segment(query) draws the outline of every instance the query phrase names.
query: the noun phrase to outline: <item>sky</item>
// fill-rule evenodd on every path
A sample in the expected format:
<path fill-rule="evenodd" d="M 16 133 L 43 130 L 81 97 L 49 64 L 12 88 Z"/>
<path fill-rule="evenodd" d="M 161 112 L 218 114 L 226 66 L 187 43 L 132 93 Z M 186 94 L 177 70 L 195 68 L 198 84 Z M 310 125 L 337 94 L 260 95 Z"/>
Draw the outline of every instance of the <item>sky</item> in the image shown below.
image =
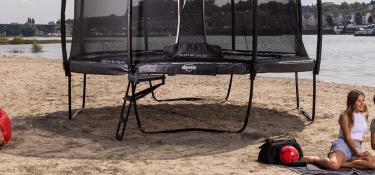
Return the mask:
<path fill-rule="evenodd" d="M 57 21 L 60 17 L 61 0 L 1 0 L 0 13 L 0 24 L 6 24 L 14 22 L 19 23 L 25 23 L 27 20 L 27 18 L 33 18 L 37 24 L 46 24 L 51 21 Z M 73 0 L 67 0 L 66 19 L 73 18 Z M 332 2 L 340 4 L 345 1 L 349 3 L 356 2 L 370 2 L 370 0 L 322 0 L 322 2 Z M 302 0 L 303 4 L 311 4 L 316 2 L 316 0 Z"/>

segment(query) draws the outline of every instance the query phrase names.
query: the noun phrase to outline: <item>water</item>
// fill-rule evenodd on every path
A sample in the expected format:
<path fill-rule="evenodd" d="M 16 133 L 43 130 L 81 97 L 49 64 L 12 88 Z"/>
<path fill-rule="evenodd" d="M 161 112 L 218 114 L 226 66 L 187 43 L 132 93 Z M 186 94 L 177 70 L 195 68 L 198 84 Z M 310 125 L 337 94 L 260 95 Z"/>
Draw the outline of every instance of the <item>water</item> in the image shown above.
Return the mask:
<path fill-rule="evenodd" d="M 31 44 L 11 45 L 0 45 L 0 54 L 7 54 L 12 55 L 12 54 L 34 58 L 56 59 L 62 59 L 62 57 L 61 44 L 55 43 L 57 44 L 40 44 L 43 48 L 43 52 L 36 53 L 32 53 L 31 50 Z M 67 44 L 67 49 L 69 54 L 70 47 L 70 44 Z"/>
<path fill-rule="evenodd" d="M 351 35 L 325 35 L 323 38 L 323 44 L 321 68 L 320 74 L 317 78 L 317 80 L 346 84 L 373 86 L 375 87 L 375 37 L 355 37 Z M 31 45 L 0 45 L 0 54 L 11 54 L 12 50 L 18 50 L 22 52 L 15 55 L 18 55 L 36 58 L 58 59 L 62 59 L 61 44 L 42 44 L 44 52 L 35 54 L 31 52 Z M 311 57 L 315 57 L 316 53 L 316 36 L 310 35 L 303 36 L 303 38 L 306 49 Z M 277 77 L 294 77 L 294 73 L 286 73 L 282 74 L 261 74 L 258 76 Z M 309 73 L 300 73 L 300 78 L 305 78 L 312 79 L 312 75 L 310 71 Z M 70 44 L 67 44 L 68 54 L 70 49 Z"/>
<path fill-rule="evenodd" d="M 355 37 L 351 35 L 323 35 L 323 43 L 321 67 L 320 73 L 317 77 L 318 80 L 343 84 L 362 85 L 371 86 L 375 87 L 375 37 Z M 316 56 L 316 36 L 308 35 L 303 37 L 305 46 L 309 56 L 314 57 Z M 283 74 L 264 74 L 259 76 L 284 77 L 294 77 L 294 73 L 287 73 Z M 299 73 L 300 77 L 303 78 L 312 79 L 312 72 L 307 73 Z"/>

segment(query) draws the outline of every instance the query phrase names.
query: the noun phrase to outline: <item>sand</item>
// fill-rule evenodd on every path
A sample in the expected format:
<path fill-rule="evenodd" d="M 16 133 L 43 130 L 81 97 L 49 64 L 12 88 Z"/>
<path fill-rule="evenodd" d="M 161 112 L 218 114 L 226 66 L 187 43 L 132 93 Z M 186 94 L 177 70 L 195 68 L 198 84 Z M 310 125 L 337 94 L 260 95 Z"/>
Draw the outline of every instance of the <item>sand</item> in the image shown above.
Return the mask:
<path fill-rule="evenodd" d="M 114 140 L 127 80 L 127 76 L 88 75 L 86 110 L 73 120 L 68 120 L 67 79 L 64 74 L 61 60 L 35 59 L 1 55 L 0 60 L 0 106 L 4 108 L 13 121 L 13 141 L 0 149 L 0 174 L 156 174 L 295 174 L 282 166 L 257 163 L 258 148 L 266 138 L 295 138 L 301 145 L 306 155 L 324 156 L 328 152 L 331 141 L 337 137 L 339 127 L 337 121 L 339 113 L 345 108 L 347 92 L 353 89 L 360 89 L 369 97 L 375 94 L 375 87 L 344 85 L 317 81 L 317 113 L 315 122 L 311 124 L 296 109 L 294 80 L 287 78 L 272 78 L 256 77 L 254 94 L 254 107 L 246 130 L 240 134 L 225 133 L 221 134 L 198 132 L 189 132 L 169 134 L 143 134 L 137 129 L 136 120 L 131 116 L 123 141 Z M 168 76 L 165 85 L 156 91 L 156 96 L 161 99 L 184 97 L 197 97 L 201 100 L 187 101 L 156 102 L 149 95 L 138 102 L 141 119 L 146 130 L 151 131 L 168 128 L 191 127 L 209 127 L 229 129 L 240 129 L 246 111 L 249 91 L 249 75 L 235 75 L 232 92 L 228 102 L 224 101 L 229 79 L 228 74 L 220 76 Z M 301 107 L 311 112 L 312 80 L 300 80 Z M 79 109 L 82 93 L 82 74 L 73 74 L 74 107 Z M 370 121 L 375 115 L 375 107 L 370 98 L 366 98 L 371 116 Z M 369 134 L 366 134 L 364 147 L 370 150 Z M 142 84 L 139 88 L 145 88 L 148 84 Z"/>

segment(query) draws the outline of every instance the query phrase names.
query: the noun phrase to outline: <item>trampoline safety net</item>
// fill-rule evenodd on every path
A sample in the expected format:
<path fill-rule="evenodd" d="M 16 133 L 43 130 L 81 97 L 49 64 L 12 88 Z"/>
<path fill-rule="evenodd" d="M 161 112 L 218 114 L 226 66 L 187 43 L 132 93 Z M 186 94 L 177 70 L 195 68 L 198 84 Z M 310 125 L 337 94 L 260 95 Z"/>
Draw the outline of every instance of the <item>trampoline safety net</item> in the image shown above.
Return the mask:
<path fill-rule="evenodd" d="M 135 58 L 145 62 L 149 59 L 162 59 L 162 57 L 144 57 L 135 53 L 147 51 L 166 51 L 176 44 L 184 44 L 179 46 L 185 49 L 200 47 L 213 57 L 221 58 L 217 50 L 239 51 L 252 52 L 253 4 L 252 0 L 240 0 L 231 5 L 231 0 L 132 0 L 132 42 Z M 122 59 L 127 60 L 127 55 L 128 8 L 128 1 L 120 0 L 75 0 L 75 17 L 70 59 L 98 59 L 98 55 L 109 54 L 113 55 L 120 54 Z M 298 4 L 297 0 L 259 0 L 257 24 L 258 28 L 258 52 L 288 54 L 303 57 L 307 56 L 302 40 Z M 198 43 L 203 46 L 192 45 L 187 43 Z"/>

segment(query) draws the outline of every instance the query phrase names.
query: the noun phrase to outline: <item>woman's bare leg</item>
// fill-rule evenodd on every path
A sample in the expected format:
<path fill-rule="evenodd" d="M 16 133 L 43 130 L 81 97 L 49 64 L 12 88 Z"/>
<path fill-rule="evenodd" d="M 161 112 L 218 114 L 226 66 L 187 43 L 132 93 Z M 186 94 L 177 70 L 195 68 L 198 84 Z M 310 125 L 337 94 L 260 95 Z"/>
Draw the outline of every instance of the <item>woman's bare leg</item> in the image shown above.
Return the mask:
<path fill-rule="evenodd" d="M 363 159 L 359 159 L 347 162 L 343 162 L 345 163 L 341 166 L 344 167 L 349 168 L 366 169 L 375 169 L 375 159 L 371 154 Z"/>
<path fill-rule="evenodd" d="M 305 163 L 311 163 L 312 164 L 313 163 L 315 159 L 319 159 L 319 157 L 313 156 L 304 156 L 300 159 L 307 162 Z"/>
<path fill-rule="evenodd" d="M 315 164 L 323 167 L 327 169 L 333 170 L 337 170 L 338 169 L 345 163 L 346 159 L 346 158 L 345 154 L 341 151 L 336 151 L 327 155 L 329 156 L 325 158 L 321 158 L 309 156 L 305 156 L 300 160 L 304 160 L 308 163 Z"/>

